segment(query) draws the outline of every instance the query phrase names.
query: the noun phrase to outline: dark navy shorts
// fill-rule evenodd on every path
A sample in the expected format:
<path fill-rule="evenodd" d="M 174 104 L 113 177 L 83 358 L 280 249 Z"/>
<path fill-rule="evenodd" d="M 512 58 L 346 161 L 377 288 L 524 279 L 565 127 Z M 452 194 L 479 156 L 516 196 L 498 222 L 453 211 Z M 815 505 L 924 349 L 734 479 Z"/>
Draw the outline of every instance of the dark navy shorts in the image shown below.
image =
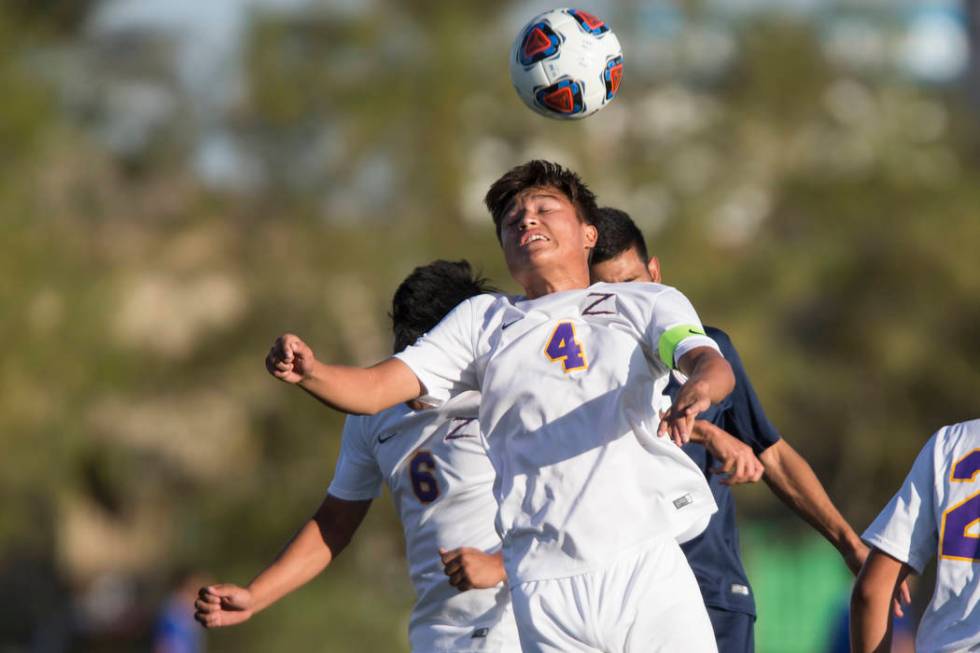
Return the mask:
<path fill-rule="evenodd" d="M 714 631 L 719 653 L 754 653 L 754 625 L 755 617 L 750 614 L 708 607 L 707 611 Z"/>

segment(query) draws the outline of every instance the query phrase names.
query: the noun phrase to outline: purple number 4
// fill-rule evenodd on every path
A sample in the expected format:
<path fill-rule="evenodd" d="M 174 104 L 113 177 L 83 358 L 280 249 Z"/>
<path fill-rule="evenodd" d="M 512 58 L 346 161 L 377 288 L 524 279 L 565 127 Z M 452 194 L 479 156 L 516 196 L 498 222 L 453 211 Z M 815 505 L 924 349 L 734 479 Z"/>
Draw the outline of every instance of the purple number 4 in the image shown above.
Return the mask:
<path fill-rule="evenodd" d="M 574 326 L 571 321 L 562 321 L 556 327 L 549 339 L 544 351 L 551 362 L 561 361 L 565 373 L 588 368 L 585 352 L 580 342 L 576 340 Z"/>

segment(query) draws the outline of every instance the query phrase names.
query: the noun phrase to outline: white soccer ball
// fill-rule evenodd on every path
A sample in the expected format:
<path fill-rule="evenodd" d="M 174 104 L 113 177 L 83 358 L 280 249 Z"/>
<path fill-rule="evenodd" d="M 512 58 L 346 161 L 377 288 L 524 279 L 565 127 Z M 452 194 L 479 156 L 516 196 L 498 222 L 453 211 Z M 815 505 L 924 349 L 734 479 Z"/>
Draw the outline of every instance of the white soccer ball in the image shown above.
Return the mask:
<path fill-rule="evenodd" d="M 545 116 L 558 119 L 579 119 L 591 115 L 609 103 L 618 91 L 622 77 L 623 57 L 620 44 L 616 36 L 600 18 L 581 10 L 565 8 L 548 11 L 533 18 L 519 33 L 513 45 L 510 60 L 511 79 L 519 96 L 533 110 Z"/>

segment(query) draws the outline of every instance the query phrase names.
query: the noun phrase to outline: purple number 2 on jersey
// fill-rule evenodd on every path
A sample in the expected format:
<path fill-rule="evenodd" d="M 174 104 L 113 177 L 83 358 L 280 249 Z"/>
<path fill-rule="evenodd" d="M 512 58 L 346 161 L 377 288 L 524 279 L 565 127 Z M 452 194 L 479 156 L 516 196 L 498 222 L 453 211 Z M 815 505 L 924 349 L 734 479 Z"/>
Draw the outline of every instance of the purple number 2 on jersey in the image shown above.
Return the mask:
<path fill-rule="evenodd" d="M 940 554 L 942 558 L 971 561 L 980 561 L 980 490 L 968 498 L 947 510 L 943 514 L 940 535 Z M 956 461 L 951 470 L 950 479 L 953 483 L 975 482 L 980 471 L 980 449 L 975 449 Z"/>
<path fill-rule="evenodd" d="M 587 362 L 584 349 L 576 339 L 573 323 L 569 321 L 562 321 L 556 327 L 548 341 L 544 351 L 547 357 L 553 362 L 560 361 L 565 373 L 587 368 Z"/>

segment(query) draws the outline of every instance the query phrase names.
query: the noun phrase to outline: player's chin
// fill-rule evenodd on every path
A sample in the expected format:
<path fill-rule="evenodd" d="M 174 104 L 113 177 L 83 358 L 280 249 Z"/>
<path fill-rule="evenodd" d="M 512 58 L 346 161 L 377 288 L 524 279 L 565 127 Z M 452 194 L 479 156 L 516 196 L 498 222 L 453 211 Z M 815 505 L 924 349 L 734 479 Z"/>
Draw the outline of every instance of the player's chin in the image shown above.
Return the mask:
<path fill-rule="evenodd" d="M 550 241 L 537 241 L 526 246 L 514 245 L 505 250 L 505 257 L 508 267 L 513 272 L 532 270 L 546 264 L 557 254 Z"/>
<path fill-rule="evenodd" d="M 565 258 L 564 252 L 551 241 L 537 241 L 526 248 L 526 256 L 531 265 L 538 267 L 549 264 L 553 261 L 562 260 Z"/>

